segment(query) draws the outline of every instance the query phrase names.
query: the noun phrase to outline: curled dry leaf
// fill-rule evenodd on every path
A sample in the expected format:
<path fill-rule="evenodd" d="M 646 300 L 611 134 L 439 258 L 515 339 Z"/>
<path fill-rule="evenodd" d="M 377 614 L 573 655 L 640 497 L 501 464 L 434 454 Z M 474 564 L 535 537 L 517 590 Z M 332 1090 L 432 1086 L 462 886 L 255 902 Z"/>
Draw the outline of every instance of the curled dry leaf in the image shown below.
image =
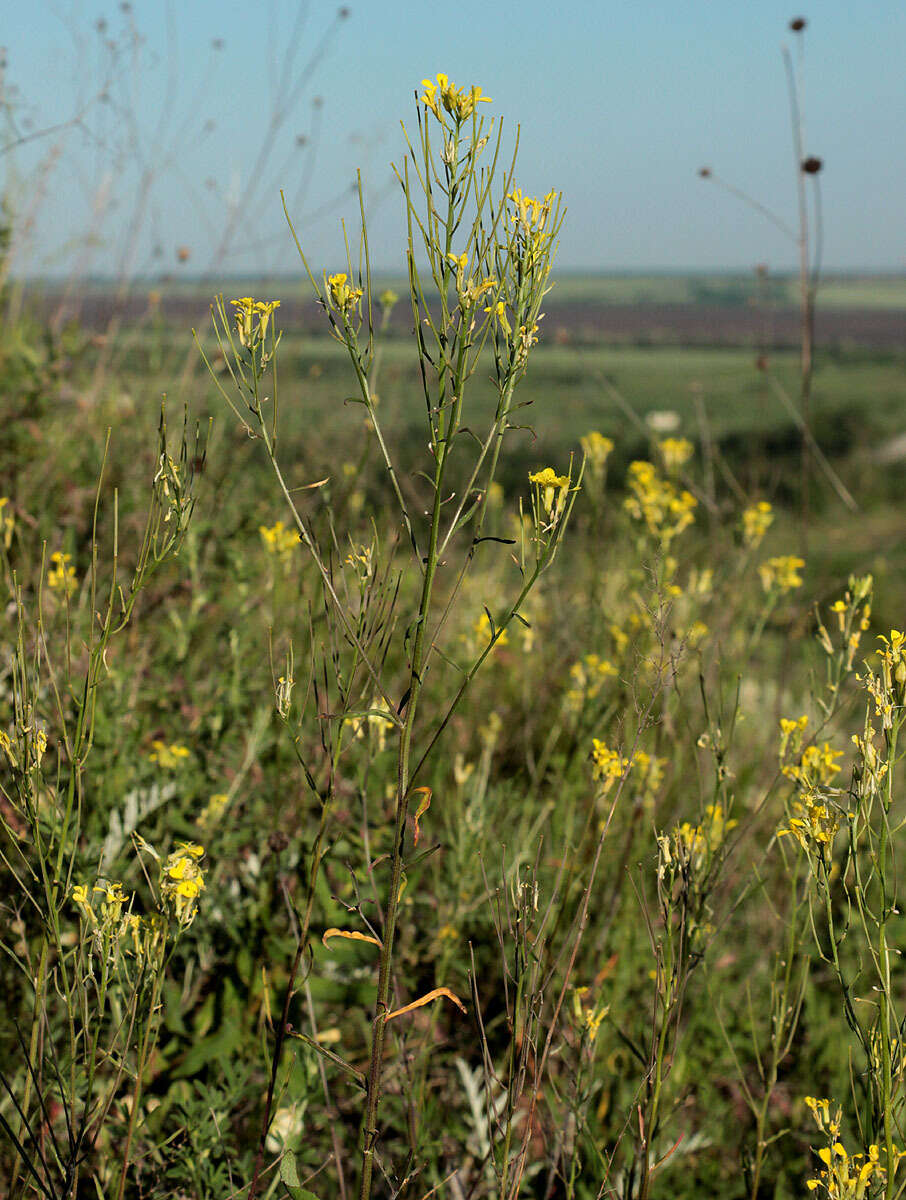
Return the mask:
<path fill-rule="evenodd" d="M 349 931 L 331 927 L 322 934 L 322 943 L 329 948 L 328 944 L 329 939 L 337 937 L 349 940 L 361 941 L 373 944 L 381 948 L 381 942 L 375 937 L 355 931 Z"/>
<path fill-rule="evenodd" d="M 428 787 L 420 787 L 413 789 L 413 795 L 419 793 L 424 794 L 414 815 L 414 846 L 418 845 L 420 834 L 419 820 L 427 812 L 430 807 L 432 796 L 432 790 Z"/>
<path fill-rule="evenodd" d="M 456 995 L 449 989 L 443 986 L 430 991 L 420 998 L 406 1005 L 387 1014 L 386 1022 L 423 1006 L 441 997 L 445 997 L 452 1001 L 463 1013 L 467 1012 L 466 1007 Z"/>

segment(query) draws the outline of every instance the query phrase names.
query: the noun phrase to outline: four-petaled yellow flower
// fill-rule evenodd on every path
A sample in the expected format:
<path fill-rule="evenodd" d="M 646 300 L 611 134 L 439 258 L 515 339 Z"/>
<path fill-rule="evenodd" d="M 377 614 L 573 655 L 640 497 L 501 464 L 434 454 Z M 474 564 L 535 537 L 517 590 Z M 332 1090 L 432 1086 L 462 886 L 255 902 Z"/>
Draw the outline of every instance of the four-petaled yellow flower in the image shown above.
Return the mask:
<path fill-rule="evenodd" d="M 540 489 L 541 502 L 546 513 L 551 516 L 559 515 L 570 484 L 569 476 L 559 476 L 550 466 L 539 471 L 529 475 L 529 481 Z"/>

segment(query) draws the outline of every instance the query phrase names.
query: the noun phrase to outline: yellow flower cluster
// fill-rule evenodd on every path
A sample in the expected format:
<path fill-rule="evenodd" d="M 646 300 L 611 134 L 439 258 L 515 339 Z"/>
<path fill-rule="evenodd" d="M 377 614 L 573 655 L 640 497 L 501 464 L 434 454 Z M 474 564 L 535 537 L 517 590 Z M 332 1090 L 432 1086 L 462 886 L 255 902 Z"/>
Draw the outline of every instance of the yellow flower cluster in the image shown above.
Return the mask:
<path fill-rule="evenodd" d="M 557 196 L 554 191 L 549 192 L 542 200 L 524 195 L 521 189 L 516 189 L 507 195 L 507 199 L 512 205 L 511 219 L 517 230 L 528 242 L 539 243 L 543 238 L 544 232 Z"/>
<path fill-rule="evenodd" d="M 842 757 L 843 751 L 833 751 L 827 741 L 820 747 L 816 744 L 808 746 L 802 753 L 798 763 L 788 763 L 782 767 L 782 774 L 808 789 L 830 784 L 841 768 L 837 760 Z"/>
<path fill-rule="evenodd" d="M 197 824 L 200 829 L 207 830 L 212 828 L 218 823 L 225 811 L 229 802 L 229 795 L 225 793 L 218 793 L 210 796 L 208 802 L 202 809 L 197 819 Z"/>
<path fill-rule="evenodd" d="M 70 565 L 70 555 L 58 552 L 54 552 L 51 556 L 51 565 L 47 579 L 49 585 L 53 590 L 61 591 L 70 597 L 76 590 L 78 585 L 74 567 Z"/>
<path fill-rule="evenodd" d="M 162 867 L 160 875 L 160 887 L 161 897 L 165 904 L 173 910 L 180 925 L 186 928 L 194 920 L 200 895 L 205 888 L 204 875 L 199 861 L 204 857 L 204 847 L 198 844 L 180 842 Z"/>
<path fill-rule="evenodd" d="M 438 73 L 435 83 L 429 79 L 421 80 L 425 91 L 420 100 L 443 125 L 444 121 L 441 108 L 450 114 L 457 123 L 461 123 L 472 114 L 479 103 L 488 103 L 492 102 L 490 97 L 482 95 L 482 87 L 475 85 L 467 88 L 458 88 L 451 82 L 446 74 Z"/>
<path fill-rule="evenodd" d="M 389 707 L 384 699 L 376 696 L 372 701 L 372 706 L 367 718 L 369 733 L 374 740 L 377 752 L 381 752 L 386 748 L 387 734 L 393 724 Z"/>
<path fill-rule="evenodd" d="M 11 511 L 6 511 L 10 502 L 8 497 L 0 497 L 0 535 L 5 549 L 9 549 L 11 545 L 15 524 L 15 520 Z"/>
<path fill-rule="evenodd" d="M 800 847 L 808 853 L 817 853 L 822 859 L 832 846 L 844 815 L 841 810 L 830 804 L 828 798 L 819 792 L 810 790 L 801 793 L 798 799 L 792 804 L 792 814 L 789 818 L 787 826 L 777 829 L 778 836 L 792 835 L 799 843 Z"/>
<path fill-rule="evenodd" d="M 830 607 L 830 612 L 835 616 L 839 634 L 842 638 L 845 652 L 844 665 L 847 670 L 851 669 L 863 634 L 869 630 L 872 610 L 871 597 L 873 584 L 872 575 L 861 577 L 850 577 L 849 586 L 842 599 L 838 599 Z M 835 653 L 833 642 L 824 623 L 819 618 L 817 637 L 828 656 Z"/>
<path fill-rule="evenodd" d="M 708 855 L 713 855 L 723 843 L 727 834 L 739 823 L 734 819 L 727 819 L 722 804 L 706 805 L 704 821 L 694 826 L 687 822 L 680 823 L 675 835 L 675 845 L 678 856 L 692 863 L 694 867 L 700 866 Z"/>
<path fill-rule="evenodd" d="M 590 1002 L 590 989 L 586 985 L 573 988 L 573 1017 L 577 1028 L 582 1036 L 586 1037 L 589 1043 L 593 1045 L 599 1028 L 609 1011 L 610 1006 L 602 1003 L 600 999 Z"/>
<path fill-rule="evenodd" d="M 779 755 L 782 762 L 790 749 L 795 755 L 800 751 L 802 743 L 802 736 L 808 724 L 808 716 L 804 714 L 798 718 L 780 718 L 781 739 Z"/>
<path fill-rule="evenodd" d="M 294 529 L 286 527 L 283 521 L 278 520 L 273 526 L 269 527 L 263 525 L 259 526 L 259 533 L 265 548 L 285 565 L 289 562 L 293 551 L 299 542 L 298 534 Z"/>
<path fill-rule="evenodd" d="M 329 296 L 334 307 L 340 311 L 345 318 L 355 309 L 364 293 L 362 288 L 351 285 L 348 280 L 348 276 L 344 273 L 336 273 L 328 277 L 327 281 Z"/>
<path fill-rule="evenodd" d="M 273 314 L 280 305 L 280 300 L 258 301 L 249 296 L 229 301 L 235 309 L 234 316 L 238 338 L 243 347 L 249 348 L 264 341 Z"/>
<path fill-rule="evenodd" d="M 644 522 L 650 534 L 659 540 L 664 547 L 668 547 L 671 541 L 693 523 L 697 500 L 687 491 L 677 489 L 672 482 L 662 477 L 653 464 L 647 461 L 636 461 L 630 464 L 628 482 L 630 494 L 623 503 L 633 518 Z"/>
<path fill-rule="evenodd" d="M 764 591 L 768 593 L 775 593 L 785 594 L 801 586 L 803 581 L 799 571 L 806 565 L 802 558 L 787 555 L 773 557 L 760 564 L 758 569 Z"/>
<path fill-rule="evenodd" d="M 741 521 L 743 542 L 747 549 L 754 549 L 758 547 L 775 519 L 771 504 L 765 501 L 761 501 L 743 510 Z"/>
<path fill-rule="evenodd" d="M 632 760 L 622 756 L 616 751 L 609 748 L 600 739 L 594 738 L 592 742 L 592 753 L 593 779 L 603 782 L 605 793 L 612 787 L 613 783 L 625 777 L 632 766 Z"/>
<path fill-rule="evenodd" d="M 149 760 L 165 769 L 174 769 L 181 765 L 190 755 L 189 749 L 183 745 L 174 743 L 168 745 L 163 740 L 155 739 L 152 743 L 152 748 L 148 756 Z"/>
<path fill-rule="evenodd" d="M 605 681 L 618 675 L 617 669 L 609 660 L 603 659 L 596 654 L 588 654 L 581 660 L 573 664 L 570 670 L 571 686 L 566 695 L 567 704 L 572 708 L 580 708 L 584 703 L 597 697 Z"/>
<path fill-rule="evenodd" d="M 880 659 L 878 674 L 870 670 L 857 678 L 874 702 L 875 718 L 881 722 L 881 729 L 886 730 L 893 728 L 896 714 L 902 710 L 906 699 L 906 634 L 897 630 L 890 630 L 890 636 L 878 635 L 884 647 L 877 652 Z"/>
<path fill-rule="evenodd" d="M 160 945 L 164 931 L 160 918 L 156 915 L 145 918 L 131 912 L 134 896 L 125 894 L 121 882 L 105 881 L 90 888 L 85 883 L 72 887 L 71 898 L 87 927 L 94 936 L 96 946 L 114 957 L 119 949 L 138 958 L 145 958 Z M 101 898 L 99 913 L 94 906 L 94 897 L 99 894 Z"/>
<path fill-rule="evenodd" d="M 483 653 L 487 648 L 493 636 L 494 629 L 486 611 L 483 611 L 472 626 L 472 637 L 466 639 L 475 654 Z M 507 645 L 509 639 L 507 630 L 503 630 L 496 639 L 495 647 Z"/>
<path fill-rule="evenodd" d="M 467 275 L 468 263 L 468 253 L 457 255 L 451 253 L 447 256 L 449 261 L 456 269 L 456 289 L 461 309 L 465 312 L 470 311 L 486 292 L 495 290 L 498 286 L 498 280 L 490 276 L 479 281 L 473 275 Z M 491 308 L 485 308 L 484 312 L 491 312 Z"/>
<path fill-rule="evenodd" d="M 588 467 L 593 476 L 600 478 L 603 474 L 608 459 L 614 448 L 614 441 L 597 431 L 592 431 L 581 437 L 580 443 Z"/>
<path fill-rule="evenodd" d="M 640 781 L 647 793 L 654 793 L 660 786 L 663 780 L 667 762 L 666 758 L 649 755 L 646 751 L 638 750 L 633 757 L 633 769 L 635 777 Z"/>
<path fill-rule="evenodd" d="M 551 518 L 551 523 L 555 524 L 562 513 L 570 483 L 569 477 L 557 475 L 553 468 L 548 467 L 529 475 L 529 480 L 538 490 L 542 506 L 547 515 Z"/>
<path fill-rule="evenodd" d="M 830 1101 L 805 1096 L 805 1104 L 810 1110 L 820 1131 L 826 1135 L 828 1144 L 815 1152 L 824 1166 L 817 1176 L 806 1180 L 806 1186 L 810 1192 L 820 1191 L 831 1200 L 866 1200 L 870 1195 L 881 1194 L 887 1182 L 887 1169 L 881 1164 L 879 1147 L 875 1144 L 870 1145 L 867 1151 L 850 1155 L 840 1140 L 841 1109 L 837 1108 L 834 1117 L 830 1116 Z M 898 1152 L 894 1146 L 896 1168 L 906 1152 Z"/>
<path fill-rule="evenodd" d="M 498 300 L 497 302 L 484 308 L 484 312 L 496 320 L 504 334 L 508 337 L 512 334 L 512 330 L 507 313 L 507 308 L 506 303 L 502 300 Z"/>
<path fill-rule="evenodd" d="M 658 446 L 666 469 L 669 474 L 676 474 L 691 457 L 694 451 L 694 446 L 688 439 L 670 437 L 659 441 Z"/>

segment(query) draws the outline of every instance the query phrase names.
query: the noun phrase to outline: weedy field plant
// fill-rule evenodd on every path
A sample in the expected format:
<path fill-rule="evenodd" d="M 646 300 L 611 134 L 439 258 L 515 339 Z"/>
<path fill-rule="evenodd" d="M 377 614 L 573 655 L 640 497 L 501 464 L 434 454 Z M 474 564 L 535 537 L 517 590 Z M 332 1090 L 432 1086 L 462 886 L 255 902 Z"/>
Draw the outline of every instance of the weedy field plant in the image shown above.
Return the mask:
<path fill-rule="evenodd" d="M 261 438 L 301 540 L 322 579 L 332 679 L 323 695 L 312 663 L 294 702 L 291 668 L 278 681 L 278 707 L 287 725 L 308 717 L 312 704 L 322 727 L 323 761 L 300 764 L 322 813 L 296 955 L 276 1044 L 252 1194 L 256 1194 L 296 970 L 306 952 L 325 829 L 343 756 L 356 751 L 353 730 L 378 722 L 396 757 L 392 844 L 378 875 L 367 862 L 353 870 L 362 881 L 371 876 L 376 921 L 359 912 L 364 928 L 335 929 L 332 936 L 371 942 L 379 958 L 364 1109 L 359 1195 L 370 1197 L 378 1138 L 387 1024 L 442 997 L 465 1007 L 446 985 L 397 1006 L 394 959 L 399 903 L 418 853 L 419 819 L 427 813 L 433 792 L 419 781 L 476 674 L 516 622 L 529 626 L 523 611 L 539 578 L 554 560 L 582 477 L 545 467 L 529 476 L 516 539 L 485 533 L 488 505 L 505 439 L 518 409 L 517 390 L 536 340 L 561 218 L 560 198 L 553 191 L 539 201 L 515 186 L 515 157 L 501 169 L 502 125 L 484 116 L 481 106 L 490 102 L 478 86 L 458 87 L 442 74 L 426 82 L 418 105 L 417 134 L 397 172 L 404 193 L 409 232 L 406 262 L 425 406 L 424 494 L 403 495 L 398 461 L 383 430 L 376 397 L 374 316 L 381 303 L 373 289 L 364 212 L 355 262 L 348 248 L 346 269 L 315 279 L 300 245 L 303 264 L 336 339 L 346 347 L 355 384 L 399 507 L 403 536 L 382 540 L 376 527 L 366 544 L 331 527 L 323 543 L 286 485 L 278 457 L 277 302 L 243 298 L 215 307 L 218 342 L 237 392 L 224 396 L 253 435 Z M 448 621 L 477 555 L 514 546 L 511 594 L 495 613 L 486 605 L 476 613 L 476 644 L 465 658 Z M 496 406 L 486 428 L 470 403 L 469 386 L 487 343 L 493 355 Z M 416 722 L 427 677 L 444 674 L 453 682 L 440 719 Z M 410 558 L 417 584 L 413 592 L 400 586 L 399 554 Z M 403 645 L 403 679 L 385 668 L 395 638 Z M 381 823 L 384 813 L 365 809 L 365 823 Z M 349 553 L 334 564 L 347 540 Z"/>
<path fill-rule="evenodd" d="M 440 75 L 422 84 L 397 171 L 408 230 L 403 298 L 373 279 L 365 220 L 325 272 L 300 259 L 346 374 L 334 373 L 330 431 L 313 371 L 276 298 L 217 298 L 213 333 L 198 336 L 212 382 L 197 381 L 198 410 L 232 408 L 206 439 L 162 426 L 152 445 L 114 387 L 94 408 L 46 409 L 35 422 L 16 391 L 1 465 L 18 464 L 0 508 L 6 644 L 0 690 L 0 985 L 0 1195 L 115 1200 L 248 1197 L 557 1198 L 900 1196 L 905 1188 L 899 886 L 906 636 L 874 619 L 875 581 L 802 560 L 774 465 L 731 457 L 707 432 L 578 428 L 574 456 L 552 461 L 539 448 L 565 402 L 531 390 L 563 208 L 555 192 L 535 200 L 521 191 L 515 152 L 484 93 Z M 411 314 L 414 372 L 402 381 L 386 348 L 400 304 Z M 415 427 L 402 420 L 395 393 L 414 378 L 420 391 Z"/>

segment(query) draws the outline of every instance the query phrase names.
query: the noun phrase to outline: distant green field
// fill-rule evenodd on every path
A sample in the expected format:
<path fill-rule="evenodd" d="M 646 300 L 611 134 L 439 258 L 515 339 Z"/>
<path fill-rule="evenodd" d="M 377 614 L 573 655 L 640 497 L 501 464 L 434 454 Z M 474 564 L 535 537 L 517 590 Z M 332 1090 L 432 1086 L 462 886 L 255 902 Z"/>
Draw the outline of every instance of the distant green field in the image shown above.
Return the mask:
<path fill-rule="evenodd" d="M 798 303 L 799 285 L 797 275 L 784 273 L 770 274 L 758 282 L 754 271 L 705 273 L 659 272 L 645 273 L 585 273 L 556 272 L 549 305 L 580 303 L 599 305 L 744 305 L 759 297 L 774 304 L 794 306 Z M 829 308 L 906 309 L 906 274 L 846 274 L 830 274 L 820 283 L 819 304 Z M 132 289 L 135 294 L 157 289 L 167 298 L 206 302 L 214 290 L 240 289 L 233 294 L 270 294 L 278 287 L 283 296 L 306 297 L 310 288 L 299 274 L 274 278 L 237 277 L 208 281 L 179 276 L 137 282 Z M 378 271 L 375 276 L 377 290 L 387 286 L 405 295 L 407 280 L 400 274 Z M 82 286 L 84 296 L 108 295 L 114 286 L 107 280 L 86 281 Z M 54 284 L 30 284 L 35 290 L 53 292 Z"/>

